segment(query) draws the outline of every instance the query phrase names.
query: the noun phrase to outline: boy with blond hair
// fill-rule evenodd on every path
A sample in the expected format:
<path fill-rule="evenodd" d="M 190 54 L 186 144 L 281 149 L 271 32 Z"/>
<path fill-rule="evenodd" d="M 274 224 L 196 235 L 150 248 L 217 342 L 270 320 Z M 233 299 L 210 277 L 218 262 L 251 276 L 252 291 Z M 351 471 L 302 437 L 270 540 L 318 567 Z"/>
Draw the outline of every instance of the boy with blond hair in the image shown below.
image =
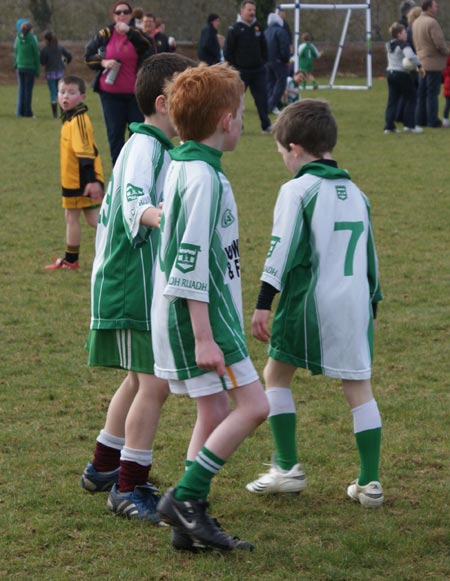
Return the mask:
<path fill-rule="evenodd" d="M 168 92 L 169 113 L 184 143 L 170 152 L 172 160 L 165 182 L 159 260 L 157 264 L 152 312 L 153 344 L 155 356 L 155 374 L 168 380 L 170 391 L 179 394 L 186 393 L 197 400 L 198 417 L 196 427 L 206 435 L 196 450 L 192 443 L 188 455 L 188 467 L 179 482 L 164 495 L 158 507 L 160 518 L 174 528 L 172 542 L 175 548 L 193 549 L 198 546 L 229 550 L 237 548 L 253 548 L 250 544 L 227 535 L 207 513 L 207 500 L 212 480 L 241 443 L 267 417 L 268 404 L 256 371 L 248 355 L 243 328 L 237 208 L 231 187 L 221 168 L 221 153 L 236 149 L 241 134 L 244 103 L 244 85 L 236 71 L 227 65 L 215 65 L 211 67 L 202 66 L 180 73 L 174 80 Z M 218 414 L 225 391 L 235 405 L 229 415 Z"/>
<path fill-rule="evenodd" d="M 352 411 L 354 432 L 360 457 L 360 476 L 346 489 L 349 497 L 367 507 L 380 507 L 384 499 L 378 473 L 381 437 L 381 419 L 377 404 L 373 396 L 370 382 L 373 340 L 373 321 L 378 303 L 382 298 L 378 277 L 377 259 L 373 237 L 368 199 L 351 180 L 346 170 L 339 169 L 331 154 L 337 140 L 337 125 L 328 105 L 325 101 L 307 99 L 293 104 L 284 109 L 275 125 L 273 134 L 286 167 L 295 177 L 281 187 L 276 204 L 270 247 L 263 270 L 260 292 L 252 321 L 252 333 L 259 341 L 270 342 L 269 356 L 264 375 L 270 408 L 269 421 L 275 444 L 276 453 L 271 469 L 246 486 L 254 494 L 298 492 L 306 487 L 306 475 L 298 461 L 296 442 L 296 408 L 290 385 L 297 368 L 309 369 L 313 374 L 321 374 L 342 380 L 344 395 Z M 269 325 L 271 304 L 277 292 L 281 292 L 271 331 Z"/>

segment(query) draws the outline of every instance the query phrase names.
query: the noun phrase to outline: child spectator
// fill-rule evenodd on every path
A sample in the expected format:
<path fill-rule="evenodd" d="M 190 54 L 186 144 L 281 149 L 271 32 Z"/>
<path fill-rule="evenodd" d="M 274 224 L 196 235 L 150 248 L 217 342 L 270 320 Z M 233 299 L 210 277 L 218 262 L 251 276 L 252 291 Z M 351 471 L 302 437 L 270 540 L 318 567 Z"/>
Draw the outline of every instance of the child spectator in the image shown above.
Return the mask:
<path fill-rule="evenodd" d="M 169 168 L 164 188 L 164 204 L 161 226 L 160 258 L 156 266 L 154 297 L 152 307 L 152 325 L 156 375 L 168 379 L 171 392 L 181 394 L 186 393 L 197 400 L 198 416 L 196 427 L 205 434 L 195 458 L 188 455 L 188 467 L 179 482 L 162 497 L 158 509 L 161 519 L 174 527 L 172 543 L 175 548 L 193 549 L 197 545 L 226 550 L 253 547 L 227 535 L 207 513 L 207 502 L 211 481 L 242 442 L 268 416 L 267 400 L 247 350 L 243 328 L 237 209 L 231 187 L 222 170 L 221 163 L 222 152 L 235 150 L 241 134 L 244 103 L 244 85 L 237 71 L 223 63 L 210 67 L 205 65 L 180 73 L 174 80 L 168 94 L 169 111 L 183 144 L 171 151 L 172 162 Z M 233 402 L 233 410 L 224 418 L 222 412 L 222 399 L 226 390 Z"/>
<path fill-rule="evenodd" d="M 45 270 L 55 270 L 59 269 L 72 270 L 79 268 L 79 254 L 81 239 L 80 215 L 83 211 L 87 223 L 95 228 L 97 224 L 99 209 L 103 195 L 103 185 L 104 181 L 101 161 L 95 141 L 92 124 L 87 114 L 88 109 L 84 102 L 86 95 L 86 86 L 84 80 L 75 76 L 67 76 L 59 81 L 58 90 L 58 98 L 60 107 L 63 112 L 60 145 L 62 197 L 62 205 L 65 210 L 66 232 L 66 250 L 64 258 L 56 258 L 53 264 L 45 266 Z"/>
<path fill-rule="evenodd" d="M 156 512 L 159 496 L 156 487 L 147 481 L 152 462 L 152 447 L 161 408 L 169 393 L 167 381 L 155 378 L 151 339 L 150 308 L 153 291 L 153 269 L 158 245 L 163 183 L 170 160 L 168 152 L 173 146 L 170 140 L 176 133 L 167 115 L 166 99 L 163 94 L 164 83 L 176 73 L 195 65 L 194 61 L 176 54 L 153 55 L 146 61 L 138 72 L 135 90 L 137 101 L 146 121 L 131 125 L 132 135 L 123 148 L 115 165 L 103 203 L 96 235 L 96 252 L 92 276 L 91 330 L 88 339 L 89 365 L 112 367 L 128 370 L 128 374 L 111 401 L 104 426 L 97 438 L 93 461 L 87 463 L 81 478 L 81 486 L 89 492 L 100 492 L 112 488 L 108 501 L 108 507 L 113 513 L 135 519 L 159 522 Z"/>
<path fill-rule="evenodd" d="M 72 53 L 60 45 L 55 34 L 49 31 L 44 34 L 45 45 L 40 52 L 40 62 L 45 68 L 45 76 L 49 89 L 52 113 L 53 119 L 58 117 L 57 107 L 58 103 L 58 82 L 64 75 L 64 71 L 65 65 L 70 63 L 72 59 Z"/>
<path fill-rule="evenodd" d="M 16 116 L 33 118 L 32 103 L 32 97 L 35 78 L 40 76 L 39 50 L 37 38 L 32 32 L 33 25 L 27 20 L 21 22 L 17 34 L 14 45 L 14 67 L 17 71 L 18 85 L 18 91 L 16 111 Z"/>
<path fill-rule="evenodd" d="M 300 90 L 300 86 L 304 79 L 304 74 L 300 71 L 296 71 L 291 78 L 291 76 L 287 77 L 286 89 L 283 100 L 283 104 L 286 105 L 299 101 L 301 99 Z"/>
<path fill-rule="evenodd" d="M 402 119 L 404 130 L 410 133 L 419 134 L 423 133 L 423 129 L 415 124 L 416 90 L 413 77 L 410 69 L 418 67 L 420 76 L 426 75 L 418 59 L 407 40 L 407 33 L 405 27 L 398 23 L 393 23 L 389 29 L 391 40 L 386 44 L 387 58 L 387 69 L 388 99 L 385 114 L 384 134 L 397 133 L 395 122 L 397 118 L 400 104 L 402 108 Z"/>
<path fill-rule="evenodd" d="M 306 88 L 308 80 L 312 83 L 313 89 L 317 89 L 318 85 L 312 73 L 315 59 L 320 58 L 321 54 L 320 52 L 312 42 L 312 37 L 310 33 L 306 32 L 302 34 L 302 43 L 298 46 L 299 70 L 303 73 L 304 77 L 301 87 Z"/>
<path fill-rule="evenodd" d="M 378 474 L 381 437 L 381 419 L 370 383 L 373 336 L 373 320 L 377 304 L 382 298 L 378 277 L 377 259 L 374 244 L 368 199 L 351 180 L 346 170 L 339 169 L 331 154 L 337 140 L 336 123 L 327 103 L 319 100 L 306 99 L 285 108 L 275 125 L 273 134 L 286 167 L 295 177 L 281 187 L 275 207 L 271 242 L 261 278 L 262 283 L 252 322 L 252 332 L 255 338 L 264 342 L 270 341 L 269 358 L 264 373 L 270 408 L 269 421 L 272 430 L 276 452 L 272 466 L 269 471 L 247 485 L 249 491 L 256 494 L 299 492 L 306 487 L 305 473 L 298 462 L 296 442 L 296 412 L 290 384 L 298 367 L 308 369 L 314 374 L 321 374 L 342 380 L 344 395 L 353 413 L 354 431 L 360 456 L 360 476 L 346 489 L 349 497 L 365 506 L 376 507 L 383 503 L 383 493 Z M 270 311 L 274 295 L 281 292 L 271 331 L 269 327 Z"/>
<path fill-rule="evenodd" d="M 443 93 L 445 100 L 445 104 L 444 108 L 442 125 L 445 129 L 450 127 L 449 112 L 450 114 L 450 56 L 447 60 L 447 64 L 443 72 Z"/>

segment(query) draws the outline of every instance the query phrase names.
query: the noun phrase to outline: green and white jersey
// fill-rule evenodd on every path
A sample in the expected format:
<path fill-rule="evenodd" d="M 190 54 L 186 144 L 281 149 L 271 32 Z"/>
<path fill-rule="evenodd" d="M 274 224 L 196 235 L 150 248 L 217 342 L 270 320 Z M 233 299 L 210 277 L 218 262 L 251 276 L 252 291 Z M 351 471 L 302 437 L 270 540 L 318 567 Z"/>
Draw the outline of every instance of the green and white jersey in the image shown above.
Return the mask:
<path fill-rule="evenodd" d="M 161 241 L 155 275 L 154 295 L 152 309 L 152 335 L 155 358 L 155 373 L 160 377 L 170 379 L 185 379 L 205 373 L 197 367 L 195 360 L 195 343 L 186 298 L 208 303 L 209 315 L 214 338 L 224 353 L 226 365 L 232 365 L 248 356 L 242 322 L 242 307 L 237 209 L 232 189 L 221 168 L 221 152 L 205 145 L 189 141 L 169 152 L 173 160 L 168 171 L 164 188 L 164 205 L 161 226 Z"/>
<path fill-rule="evenodd" d="M 275 207 L 271 244 L 261 279 L 282 292 L 273 323 L 269 353 L 272 358 L 331 377 L 356 380 L 370 378 L 371 372 L 373 333 L 373 320 L 372 303 L 382 299 L 378 276 L 378 265 L 372 230 L 369 201 L 351 180 L 346 172 L 326 163 L 314 162 L 304 166 L 295 178 L 282 186 Z"/>
<path fill-rule="evenodd" d="M 91 281 L 91 329 L 132 329 L 143 331 L 151 331 L 151 307 L 154 265 L 159 239 L 159 229 L 148 228 L 140 223 L 142 214 L 150 207 L 157 207 L 162 200 L 164 179 L 170 160 L 168 152 L 173 146 L 164 133 L 157 128 L 143 123 L 131 124 L 131 129 L 134 133 L 124 146 L 116 163 L 101 208 L 96 235 L 96 251 Z"/>

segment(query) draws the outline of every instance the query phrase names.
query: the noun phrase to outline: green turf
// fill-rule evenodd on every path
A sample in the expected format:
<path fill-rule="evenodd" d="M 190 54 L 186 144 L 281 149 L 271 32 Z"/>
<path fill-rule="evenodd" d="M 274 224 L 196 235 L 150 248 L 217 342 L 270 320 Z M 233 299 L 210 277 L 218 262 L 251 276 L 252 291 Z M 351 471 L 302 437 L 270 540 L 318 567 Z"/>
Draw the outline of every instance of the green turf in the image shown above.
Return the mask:
<path fill-rule="evenodd" d="M 376 337 L 373 385 L 384 422 L 381 475 L 387 501 L 381 510 L 369 511 L 345 499 L 346 486 L 358 473 L 351 418 L 337 382 L 299 372 L 293 387 L 298 410 L 298 443 L 310 485 L 299 497 L 250 497 L 243 485 L 264 469 L 272 450 L 268 423 L 244 443 L 213 484 L 211 496 L 212 512 L 229 532 L 256 543 L 255 553 L 189 555 L 172 552 L 168 530 L 115 518 L 106 511 L 106 495 L 88 495 L 79 486 L 79 475 L 92 452 L 110 398 L 124 375 L 113 371 L 87 368 L 84 344 L 89 324 L 89 283 L 95 233 L 84 225 L 79 272 L 45 272 L 42 266 L 64 250 L 64 224 L 59 191 L 59 122 L 52 120 L 46 85 L 38 84 L 34 94 L 35 119 L 15 119 L 15 86 L 2 86 L 0 96 L 1 157 L 0 300 L 1 357 L 0 396 L 0 579 L 150 579 L 154 580 L 241 579 L 381 580 L 448 579 L 450 575 L 449 496 L 449 432 L 450 246 L 448 233 L 450 220 L 450 130 L 425 130 L 424 135 L 383 135 L 386 82 L 376 80 L 371 91 L 323 90 L 306 95 L 329 100 L 337 118 L 340 135 L 335 157 L 370 198 L 385 301 L 380 305 Z M 249 325 L 269 240 L 273 206 L 279 186 L 289 178 L 271 137 L 261 134 L 252 100 L 248 97 L 244 134 L 236 152 L 224 155 L 224 168 L 234 188 L 240 212 L 240 239 L 246 329 Z M 172 396 L 164 410 L 154 449 L 153 477 L 162 490 L 176 482 L 182 470 L 184 455 L 196 414 L 192 401 Z M 107 175 L 110 170 L 107 144 L 97 95 L 90 92 L 87 100 Z M 266 358 L 265 347 L 249 337 L 249 352 L 261 372 Z"/>

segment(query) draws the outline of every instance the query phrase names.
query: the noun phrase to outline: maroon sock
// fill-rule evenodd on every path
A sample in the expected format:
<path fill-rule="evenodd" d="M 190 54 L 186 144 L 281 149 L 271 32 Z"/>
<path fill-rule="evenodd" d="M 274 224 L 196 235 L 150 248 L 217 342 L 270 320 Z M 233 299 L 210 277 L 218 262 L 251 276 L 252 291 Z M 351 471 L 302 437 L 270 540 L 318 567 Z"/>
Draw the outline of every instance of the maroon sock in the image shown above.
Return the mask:
<path fill-rule="evenodd" d="M 130 461 L 120 460 L 120 467 L 118 487 L 120 492 L 130 492 L 134 490 L 135 486 L 146 484 L 151 466 L 143 466 L 135 462 Z"/>
<path fill-rule="evenodd" d="M 109 472 L 114 470 L 118 468 L 120 464 L 120 458 L 121 450 L 115 449 L 105 445 L 97 441 L 94 453 L 93 467 L 99 472 Z"/>

